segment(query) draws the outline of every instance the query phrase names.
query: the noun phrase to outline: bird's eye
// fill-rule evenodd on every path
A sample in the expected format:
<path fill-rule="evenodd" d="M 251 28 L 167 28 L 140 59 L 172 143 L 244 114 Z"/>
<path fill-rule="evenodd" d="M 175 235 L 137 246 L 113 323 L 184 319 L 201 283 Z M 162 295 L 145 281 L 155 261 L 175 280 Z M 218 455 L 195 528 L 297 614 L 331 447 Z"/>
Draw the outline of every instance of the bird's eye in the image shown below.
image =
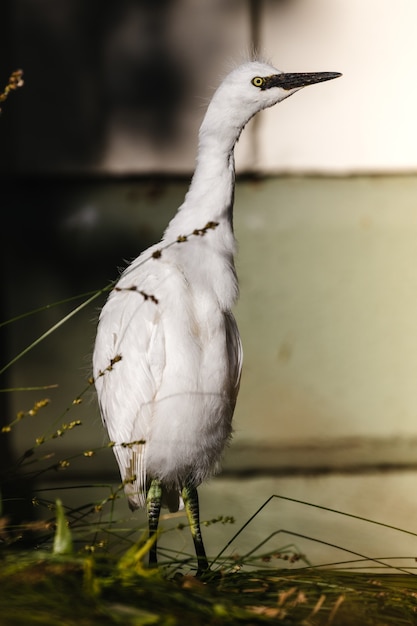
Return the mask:
<path fill-rule="evenodd" d="M 256 87 L 262 87 L 262 86 L 264 83 L 264 78 L 260 77 L 254 77 L 251 82 Z"/>

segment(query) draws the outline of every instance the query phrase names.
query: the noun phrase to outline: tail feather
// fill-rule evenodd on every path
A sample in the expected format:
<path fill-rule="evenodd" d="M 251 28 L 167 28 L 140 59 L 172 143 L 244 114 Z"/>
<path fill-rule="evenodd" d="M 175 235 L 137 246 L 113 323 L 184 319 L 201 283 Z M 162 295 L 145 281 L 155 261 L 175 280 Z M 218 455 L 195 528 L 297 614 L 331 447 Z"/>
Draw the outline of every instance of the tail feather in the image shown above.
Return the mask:
<path fill-rule="evenodd" d="M 124 483 L 124 490 L 128 499 L 129 507 L 133 510 L 145 507 L 146 503 L 147 488 L 146 475 L 145 450 L 145 442 L 134 442 L 136 443 L 115 445 L 113 449 L 118 463 L 122 479 Z"/>

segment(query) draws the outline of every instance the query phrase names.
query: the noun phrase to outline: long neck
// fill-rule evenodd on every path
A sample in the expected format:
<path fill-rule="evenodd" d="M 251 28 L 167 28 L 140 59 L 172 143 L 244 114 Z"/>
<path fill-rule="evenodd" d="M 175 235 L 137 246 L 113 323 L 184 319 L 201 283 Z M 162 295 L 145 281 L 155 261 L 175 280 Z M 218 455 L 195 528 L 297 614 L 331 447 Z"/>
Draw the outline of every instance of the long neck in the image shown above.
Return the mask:
<path fill-rule="evenodd" d="M 235 178 L 234 155 L 234 147 L 240 133 L 240 128 L 235 128 L 225 121 L 214 100 L 208 109 L 200 130 L 198 152 L 195 172 L 184 202 L 167 228 L 164 239 L 174 236 L 190 234 L 195 229 L 201 229 L 209 222 L 218 222 L 219 226 L 217 230 L 227 237 L 233 238 L 233 209 Z"/>

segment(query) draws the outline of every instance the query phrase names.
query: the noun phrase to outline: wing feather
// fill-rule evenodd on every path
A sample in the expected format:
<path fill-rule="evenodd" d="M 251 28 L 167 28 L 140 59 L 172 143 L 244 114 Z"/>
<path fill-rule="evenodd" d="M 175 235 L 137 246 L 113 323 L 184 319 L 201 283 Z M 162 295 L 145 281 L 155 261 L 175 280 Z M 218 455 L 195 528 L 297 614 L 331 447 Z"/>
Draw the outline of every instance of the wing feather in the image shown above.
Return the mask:
<path fill-rule="evenodd" d="M 153 409 L 152 401 L 156 395 L 161 383 L 165 362 L 165 339 L 159 311 L 155 301 L 150 297 L 157 282 L 157 277 L 139 270 L 123 275 L 116 288 L 111 294 L 100 315 L 93 358 L 93 370 L 102 418 L 110 439 L 114 444 L 114 451 L 131 508 L 144 507 L 146 500 L 146 442 L 150 433 Z"/>
<path fill-rule="evenodd" d="M 226 342 L 229 362 L 230 380 L 232 387 L 231 392 L 231 396 L 234 408 L 239 390 L 240 384 L 243 360 L 243 349 L 236 321 L 233 315 L 229 310 L 225 314 Z"/>

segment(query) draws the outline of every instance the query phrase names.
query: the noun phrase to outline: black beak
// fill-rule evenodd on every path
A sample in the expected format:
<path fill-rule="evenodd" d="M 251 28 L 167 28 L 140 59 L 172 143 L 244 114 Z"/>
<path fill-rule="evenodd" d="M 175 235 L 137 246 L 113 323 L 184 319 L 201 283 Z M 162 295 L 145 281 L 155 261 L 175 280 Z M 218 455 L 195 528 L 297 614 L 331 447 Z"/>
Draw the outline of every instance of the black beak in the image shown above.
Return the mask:
<path fill-rule="evenodd" d="M 317 72 L 315 73 L 283 73 L 270 76 L 265 79 L 262 87 L 260 88 L 263 90 L 275 87 L 279 87 L 285 90 L 290 90 L 314 84 L 316 83 L 328 81 L 341 76 L 343 74 L 336 72 Z"/>

